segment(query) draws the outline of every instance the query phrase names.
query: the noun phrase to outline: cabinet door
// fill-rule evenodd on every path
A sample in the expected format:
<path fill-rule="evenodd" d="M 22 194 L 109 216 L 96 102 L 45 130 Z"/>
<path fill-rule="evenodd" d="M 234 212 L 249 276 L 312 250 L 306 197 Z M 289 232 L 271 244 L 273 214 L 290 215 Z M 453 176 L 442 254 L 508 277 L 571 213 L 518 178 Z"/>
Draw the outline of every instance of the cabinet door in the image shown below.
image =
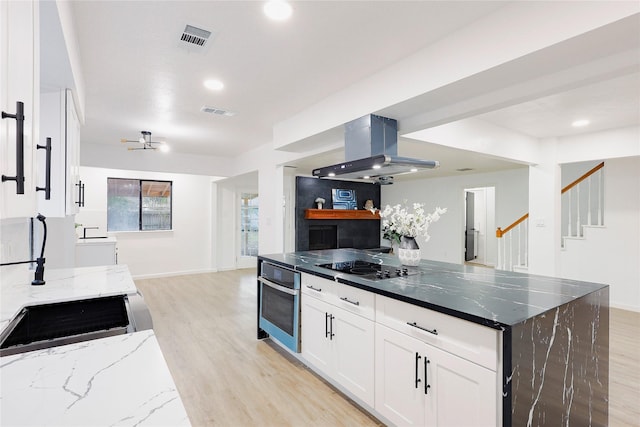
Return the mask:
<path fill-rule="evenodd" d="M 426 398 L 426 425 L 442 427 L 467 427 L 496 426 L 498 408 L 497 403 L 498 398 L 496 373 L 488 369 L 432 346 L 428 345 L 423 354 L 429 362 L 426 366 L 423 379 L 429 386 Z"/>
<path fill-rule="evenodd" d="M 40 127 L 41 145 L 44 145 L 47 137 L 51 137 L 51 194 L 50 200 L 46 200 L 44 192 L 38 192 L 37 198 L 38 206 L 38 211 L 47 217 L 65 217 L 66 177 L 66 161 L 64 115 L 64 92 L 57 90 L 40 93 Z M 46 155 L 45 150 L 37 150 L 36 154 L 37 160 L 37 182 L 40 187 L 45 187 Z"/>
<path fill-rule="evenodd" d="M 65 129 L 66 127 L 66 161 L 67 165 L 66 172 L 66 209 L 67 215 L 75 214 L 79 212 L 79 190 L 78 186 L 80 179 L 80 124 L 73 99 L 72 91 L 67 89 L 65 98 L 66 102 Z"/>
<path fill-rule="evenodd" d="M 425 400 L 423 380 L 423 362 L 422 355 L 427 345 L 416 339 L 395 331 L 379 324 L 375 324 L 375 409 L 394 424 L 401 425 L 421 426 L 425 424 Z"/>
<path fill-rule="evenodd" d="M 33 170 L 33 157 L 39 133 L 37 128 L 39 107 L 37 94 L 39 90 L 38 64 L 36 44 L 38 40 L 38 3 L 30 1 L 1 1 L 0 6 L 0 26 L 2 30 L 0 36 L 0 109 L 9 114 L 16 114 L 16 101 L 24 102 L 24 194 L 17 194 L 16 181 L 0 182 L 0 218 L 19 217 L 33 217 L 36 211 L 35 182 Z M 10 177 L 17 176 L 16 120 L 10 118 L 0 119 L 0 173 Z"/>
<path fill-rule="evenodd" d="M 333 321 L 334 371 L 333 377 L 348 390 L 367 404 L 373 407 L 374 403 L 374 323 L 367 319 L 336 307 L 334 309 L 335 317 Z"/>
<path fill-rule="evenodd" d="M 331 321 L 330 317 L 333 306 L 310 296 L 306 294 L 301 294 L 301 352 L 304 358 L 317 369 L 327 374 L 331 374 L 332 358 L 332 341 L 329 336 L 331 327 Z"/>

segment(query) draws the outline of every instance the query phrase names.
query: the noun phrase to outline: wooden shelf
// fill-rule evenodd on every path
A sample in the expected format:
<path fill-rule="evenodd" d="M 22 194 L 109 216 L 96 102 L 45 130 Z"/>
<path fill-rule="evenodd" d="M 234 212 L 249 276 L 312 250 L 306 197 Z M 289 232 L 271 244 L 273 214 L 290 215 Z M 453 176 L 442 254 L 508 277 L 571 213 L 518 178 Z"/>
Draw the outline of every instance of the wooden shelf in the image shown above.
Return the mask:
<path fill-rule="evenodd" d="M 375 214 L 368 210 L 352 210 L 330 209 L 305 209 L 305 219 L 314 220 L 328 219 L 341 220 L 380 220 L 379 211 L 377 210 Z"/>

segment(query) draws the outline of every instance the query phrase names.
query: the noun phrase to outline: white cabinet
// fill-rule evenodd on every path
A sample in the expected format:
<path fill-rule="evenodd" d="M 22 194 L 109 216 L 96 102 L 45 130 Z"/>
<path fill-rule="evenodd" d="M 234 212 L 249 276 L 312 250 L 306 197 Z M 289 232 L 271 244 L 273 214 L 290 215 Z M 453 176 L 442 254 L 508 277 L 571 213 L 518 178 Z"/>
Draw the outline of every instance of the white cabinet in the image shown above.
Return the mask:
<path fill-rule="evenodd" d="M 374 321 L 352 311 L 360 309 L 360 302 L 353 295 L 350 303 L 340 299 L 339 292 L 335 289 L 344 286 L 327 280 L 302 274 L 302 315 L 301 319 L 302 339 L 301 345 L 303 357 L 316 369 L 334 380 L 365 403 L 373 407 L 374 401 L 374 361 L 373 357 L 374 345 Z M 337 304 L 345 303 L 354 307 L 341 308 Z"/>
<path fill-rule="evenodd" d="M 17 120 L 9 117 L 0 120 L 0 172 L 3 176 L 3 180 L 0 184 L 0 218 L 23 217 L 33 217 L 36 211 L 35 178 L 33 163 L 35 147 L 39 140 L 38 125 L 39 102 L 38 51 L 39 35 L 38 2 L 28 1 L 0 1 L 0 81 L 0 108 L 4 113 L 17 114 L 17 101 L 24 105 L 23 145 L 18 148 L 16 143 L 18 132 Z M 18 194 L 16 178 L 20 175 L 19 168 L 24 170 L 24 194 Z M 23 162 L 18 162 L 20 150 L 24 153 Z"/>
<path fill-rule="evenodd" d="M 502 378 L 498 373 L 498 332 L 486 327 L 399 301 L 376 295 L 375 388 L 375 410 L 395 424 L 400 425 L 464 427 L 462 426 L 496 426 L 499 420 L 500 400 L 497 381 Z"/>
<path fill-rule="evenodd" d="M 376 329 L 375 360 L 376 396 L 375 409 L 381 414 L 397 425 L 434 426 L 442 427 L 487 426 L 496 427 L 497 407 L 496 373 L 488 369 L 427 344 L 417 339 L 391 329 L 377 323 Z"/>
<path fill-rule="evenodd" d="M 38 192 L 38 206 L 39 212 L 48 217 L 62 217 L 78 213 L 80 200 L 79 165 L 80 125 L 76 111 L 71 90 L 55 89 L 48 92 L 41 93 L 40 106 L 41 106 L 40 131 L 41 139 L 51 138 L 51 189 L 50 200 L 46 200 L 44 192 Z M 45 186 L 45 161 L 46 157 L 44 152 L 38 152 L 38 180 L 40 188 Z"/>
<path fill-rule="evenodd" d="M 76 243 L 75 260 L 75 267 L 81 267 L 111 265 L 117 264 L 117 240 L 113 237 L 106 237 L 108 238 L 92 239 L 81 239 Z"/>

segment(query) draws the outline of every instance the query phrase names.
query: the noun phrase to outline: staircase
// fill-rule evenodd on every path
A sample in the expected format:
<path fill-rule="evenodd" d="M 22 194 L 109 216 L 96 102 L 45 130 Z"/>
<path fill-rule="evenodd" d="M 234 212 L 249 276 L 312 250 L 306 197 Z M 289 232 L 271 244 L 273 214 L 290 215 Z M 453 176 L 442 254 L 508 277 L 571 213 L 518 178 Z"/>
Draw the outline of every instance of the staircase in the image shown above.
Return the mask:
<path fill-rule="evenodd" d="M 562 237 L 560 244 L 564 250 L 567 246 L 567 242 L 571 240 L 582 240 L 586 239 L 585 228 L 604 228 L 603 193 L 603 174 L 604 162 L 602 162 L 562 189 L 561 193 Z M 528 240 L 529 214 L 527 213 L 502 230 L 499 226 L 495 232 L 498 239 L 498 258 L 496 269 L 525 272 L 528 270 Z"/>

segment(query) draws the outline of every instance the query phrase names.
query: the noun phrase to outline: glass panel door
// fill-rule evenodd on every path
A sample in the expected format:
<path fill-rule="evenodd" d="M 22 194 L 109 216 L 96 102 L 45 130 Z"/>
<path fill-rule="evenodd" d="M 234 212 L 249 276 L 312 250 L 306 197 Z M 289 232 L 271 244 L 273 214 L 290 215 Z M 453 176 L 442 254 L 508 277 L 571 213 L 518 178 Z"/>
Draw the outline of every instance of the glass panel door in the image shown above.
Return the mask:
<path fill-rule="evenodd" d="M 240 257 L 256 257 L 258 254 L 258 243 L 259 203 L 258 194 L 252 193 L 241 193 L 240 220 Z"/>

